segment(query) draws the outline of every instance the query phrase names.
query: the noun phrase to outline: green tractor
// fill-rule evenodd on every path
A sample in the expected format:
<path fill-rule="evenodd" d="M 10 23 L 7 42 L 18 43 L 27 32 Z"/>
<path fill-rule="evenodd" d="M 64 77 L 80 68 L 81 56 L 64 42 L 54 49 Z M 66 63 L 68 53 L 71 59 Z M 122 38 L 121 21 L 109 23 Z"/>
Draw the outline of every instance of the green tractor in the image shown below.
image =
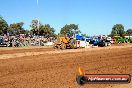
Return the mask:
<path fill-rule="evenodd" d="M 121 37 L 116 37 L 116 42 L 119 43 L 125 43 L 125 39 Z"/>

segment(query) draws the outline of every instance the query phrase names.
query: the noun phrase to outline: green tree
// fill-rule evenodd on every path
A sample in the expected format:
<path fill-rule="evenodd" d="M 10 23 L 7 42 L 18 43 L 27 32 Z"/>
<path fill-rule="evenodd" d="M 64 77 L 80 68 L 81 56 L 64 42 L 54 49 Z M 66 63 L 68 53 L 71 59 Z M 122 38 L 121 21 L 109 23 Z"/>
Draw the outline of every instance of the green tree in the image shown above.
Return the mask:
<path fill-rule="evenodd" d="M 125 31 L 124 30 L 124 26 L 121 24 L 117 24 L 115 25 L 114 25 L 112 29 L 111 36 L 115 36 L 119 35 L 119 36 L 123 37 L 123 35 Z"/>
<path fill-rule="evenodd" d="M 127 35 L 129 35 L 129 40 L 130 38 L 130 37 L 132 34 L 132 29 L 128 29 L 126 32 Z"/>
<path fill-rule="evenodd" d="M 39 35 L 47 37 L 51 37 L 55 36 L 55 35 L 54 31 L 55 32 L 54 28 L 49 25 L 50 24 L 45 24 L 43 25 L 40 21 L 36 20 L 32 20 L 32 22 L 30 26 L 31 27 L 31 31 L 34 33 L 32 34 Z"/>
<path fill-rule="evenodd" d="M 78 27 L 79 26 L 75 24 L 71 24 L 67 25 L 67 23 L 62 29 L 61 27 L 60 34 L 65 34 L 63 35 L 69 34 L 73 36 L 73 34 L 78 33 L 80 33 L 80 31 Z"/>
<path fill-rule="evenodd" d="M 8 25 L 6 21 L 1 17 L 0 18 L 0 35 L 3 34 L 7 34 Z"/>
<path fill-rule="evenodd" d="M 128 29 L 126 32 L 126 34 L 131 35 L 132 35 L 132 29 Z"/>
<path fill-rule="evenodd" d="M 54 28 L 53 28 L 48 24 L 44 24 L 46 25 L 41 25 L 40 28 L 40 35 L 44 35 L 46 37 L 51 37 L 55 36 L 55 35 L 54 31 L 55 32 Z"/>
<path fill-rule="evenodd" d="M 9 29 L 10 30 L 8 30 L 10 34 L 17 35 L 19 35 L 21 33 L 25 33 L 25 31 L 23 27 L 24 22 L 23 24 L 23 22 L 18 22 L 20 23 L 16 23 L 10 24 Z"/>
<path fill-rule="evenodd" d="M 30 27 L 31 27 L 31 31 L 34 33 L 32 34 L 39 35 L 40 31 L 40 28 L 42 24 L 41 23 L 39 20 L 32 20 Z"/>

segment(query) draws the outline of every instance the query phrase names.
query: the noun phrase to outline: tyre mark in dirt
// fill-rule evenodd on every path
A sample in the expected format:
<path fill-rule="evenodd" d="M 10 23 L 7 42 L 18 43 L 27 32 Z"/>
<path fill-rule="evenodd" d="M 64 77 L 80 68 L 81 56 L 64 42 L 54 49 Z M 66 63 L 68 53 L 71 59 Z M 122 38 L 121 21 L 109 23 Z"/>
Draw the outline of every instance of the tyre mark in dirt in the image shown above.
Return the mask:
<path fill-rule="evenodd" d="M 117 49 L 113 49 L 107 52 L 106 51 L 106 50 L 92 52 L 92 54 L 90 51 L 88 52 L 64 53 L 48 54 L 24 57 L 17 58 L 5 60 L 0 60 L 0 74 L 2 73 L 3 75 L 1 75 L 0 80 L 0 87 L 3 88 L 26 88 L 33 88 L 31 87 L 41 88 L 45 87 L 46 88 L 79 88 L 81 87 L 77 85 L 75 80 L 76 72 L 78 66 L 81 66 L 87 69 L 88 67 L 88 73 L 113 73 L 128 73 L 132 74 L 130 71 L 132 70 L 132 63 L 131 59 L 132 55 L 130 52 L 132 51 L 132 49 L 128 49 L 120 50 L 122 49 L 115 50 Z M 109 86 L 109 85 L 103 84 L 105 85 L 100 85 L 96 84 L 98 85 L 84 85 L 83 88 L 104 88 Z M 11 71 L 7 74 L 9 75 L 5 75 L 3 73 L 7 71 Z M 23 66 L 22 68 L 20 67 Z M 112 85 L 110 84 L 111 87 Z M 92 60 L 91 58 L 92 56 Z"/>
<path fill-rule="evenodd" d="M 26 56 L 36 55 L 47 54 L 58 54 L 67 53 L 71 53 L 82 52 L 91 51 L 92 50 L 93 51 L 106 49 L 105 50 L 111 49 L 108 47 L 104 47 L 106 48 L 99 48 L 95 49 L 97 48 L 89 49 L 84 49 L 70 50 L 54 50 L 54 52 L 52 48 L 51 50 L 53 51 L 39 52 L 27 52 L 23 53 L 9 54 L 5 54 L 1 55 L 0 59 L 5 59 L 14 58 Z M 120 48 L 124 48 L 122 47 L 120 46 Z M 113 47 L 114 49 L 117 47 Z M 130 46 L 129 45 L 129 47 L 130 47 Z"/>
<path fill-rule="evenodd" d="M 109 64 L 107 63 L 114 62 L 112 61 L 109 62 L 109 60 L 114 59 L 114 60 L 115 61 L 120 60 L 120 56 L 116 56 L 118 57 L 113 57 L 110 59 L 97 60 L 96 62 L 96 60 L 92 61 L 85 62 L 87 61 L 83 62 L 79 62 L 77 65 L 76 61 L 75 63 L 69 62 L 71 63 L 65 63 L 65 61 L 61 63 L 64 63 L 60 65 L 60 62 L 54 62 L 48 63 L 50 62 L 46 63 L 47 62 L 44 63 L 45 65 L 38 67 L 40 68 L 34 68 L 39 66 L 34 65 L 34 67 L 30 68 L 25 68 L 27 69 L 24 68 L 20 70 L 19 71 L 19 67 L 18 69 L 14 69 L 13 71 L 13 69 L 8 72 L 10 73 L 5 74 L 0 76 L 1 78 L 7 76 L 19 74 L 31 72 L 39 70 L 50 69 L 54 68 L 58 68 L 58 69 L 62 67 L 73 67 L 77 66 L 79 64 L 81 66 L 85 65 L 86 67 L 87 63 L 90 67 L 90 64 L 99 64 L 104 63 L 108 65 L 98 66 L 95 65 L 94 67 L 93 67 L 87 70 L 96 70 L 100 68 L 111 67 L 115 65 L 113 64 Z M 125 61 L 123 60 L 131 61 L 130 57 L 131 59 L 131 56 L 126 56 L 126 59 L 122 60 Z M 55 64 L 51 66 L 47 64 Z M 127 64 L 123 62 L 121 62 L 124 64 Z M 32 66 L 27 66 L 30 67 Z M 4 68 L 6 67 L 1 67 Z M 40 64 L 39 62 L 38 64 Z"/>
<path fill-rule="evenodd" d="M 0 55 L 7 54 L 7 55 L 10 54 L 20 53 L 29 52 L 34 52 L 47 51 L 54 51 L 54 49 L 50 48 L 37 48 L 33 49 L 35 48 L 29 49 L 16 49 L 18 48 L 11 50 L 0 50 Z"/>
<path fill-rule="evenodd" d="M 111 59 L 102 59 L 90 61 L 84 61 L 86 62 L 80 61 L 79 64 L 92 63 L 100 62 L 105 60 L 108 61 L 112 59 L 114 60 L 118 60 L 119 59 L 120 61 L 123 56 L 126 61 L 126 58 L 131 58 L 132 56 L 131 54 L 131 56 L 127 56 L 124 54 L 125 55 L 114 57 L 109 58 Z M 101 58 L 103 58 L 102 56 Z M 96 57 L 97 57 L 97 56 L 96 55 Z"/>
<path fill-rule="evenodd" d="M 8 84 L 9 85 L 15 83 L 15 79 L 14 81 L 5 82 L 0 84 L 0 86 L 3 86 Z M 91 69 L 96 71 L 98 69 Z M 32 80 L 32 78 L 31 78 L 27 80 Z M 39 70 L 37 71 L 40 72 L 41 70 Z M 33 72 L 29 72 L 29 74 L 31 73 Z M 110 65 L 109 65 L 107 66 L 112 66 Z M 123 66 L 122 66 L 120 67 L 125 67 Z M 42 70 L 43 72 L 46 72 L 44 71 Z M 13 75 L 11 76 L 16 76 L 14 75 Z M 123 63 L 122 65 L 124 65 Z M 19 83 L 18 81 L 17 83 Z M 101 66 L 101 68 L 102 68 L 102 67 Z M 54 68 L 54 70 L 55 70 L 55 69 Z M 18 75 L 18 74 L 17 73 L 17 75 Z M 19 74 L 19 76 L 20 76 L 20 75 Z M 38 80 L 38 79 L 37 78 L 37 80 Z"/>

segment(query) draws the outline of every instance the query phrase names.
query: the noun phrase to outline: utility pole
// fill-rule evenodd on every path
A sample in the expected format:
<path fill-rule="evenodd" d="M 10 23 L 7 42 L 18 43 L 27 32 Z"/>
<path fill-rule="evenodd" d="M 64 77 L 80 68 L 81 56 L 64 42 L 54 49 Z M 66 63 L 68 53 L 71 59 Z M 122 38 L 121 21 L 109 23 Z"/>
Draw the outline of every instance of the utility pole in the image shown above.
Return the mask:
<path fill-rule="evenodd" d="M 39 1 L 40 0 L 37 0 L 37 6 L 39 2 Z"/>
<path fill-rule="evenodd" d="M 39 17 L 36 19 L 38 20 L 37 23 L 37 29 L 39 30 L 40 24 Z M 37 0 L 37 8 L 39 5 L 39 0 Z M 39 44 L 40 47 L 40 39 L 38 34 Z M 39 31 L 38 32 L 39 35 Z"/>
<path fill-rule="evenodd" d="M 38 16 L 37 21 L 38 19 L 37 26 L 38 30 L 39 28 L 39 23 L 40 25 L 39 18 Z M 37 0 L 37 8 L 39 4 L 39 0 Z"/>

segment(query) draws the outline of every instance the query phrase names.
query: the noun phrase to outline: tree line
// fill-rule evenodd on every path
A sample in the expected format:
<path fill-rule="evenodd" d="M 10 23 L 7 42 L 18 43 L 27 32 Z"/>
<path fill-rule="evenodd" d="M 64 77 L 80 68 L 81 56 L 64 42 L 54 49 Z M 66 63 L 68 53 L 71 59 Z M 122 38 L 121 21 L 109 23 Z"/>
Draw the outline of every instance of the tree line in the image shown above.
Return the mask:
<path fill-rule="evenodd" d="M 28 30 L 27 30 L 23 28 L 24 22 L 21 22 L 10 24 L 7 23 L 6 20 L 3 19 L 3 17 L 0 17 L 0 35 L 3 35 L 9 33 L 7 34 L 14 35 L 25 34 L 29 34 L 30 32 L 30 34 L 42 36 L 47 37 L 55 37 L 58 35 L 56 34 L 55 33 L 55 29 L 53 27 L 52 28 L 50 24 L 43 24 L 38 20 L 35 19 L 34 21 L 33 19 L 30 25 L 30 28 L 32 29 Z M 60 33 L 57 33 L 63 35 L 70 34 L 72 37 L 74 33 L 80 33 L 80 31 L 78 27 L 78 25 L 74 24 L 66 24 L 65 26 L 61 28 Z"/>
<path fill-rule="evenodd" d="M 56 33 L 55 35 L 55 30 L 53 27 L 52 28 L 50 24 L 43 24 L 38 20 L 32 20 L 31 24 L 30 25 L 31 29 L 29 30 L 27 30 L 23 28 L 24 22 L 21 22 L 10 24 L 7 23 L 6 20 L 2 19 L 4 18 L 0 16 L 0 35 L 1 35 L 9 33 L 11 35 L 27 34 L 28 35 L 29 33 L 35 35 L 40 35 L 46 37 L 56 37 L 57 35 Z M 132 35 L 132 29 L 127 29 L 125 32 L 125 29 L 123 25 L 121 24 L 117 24 L 113 26 L 112 29 L 110 36 L 119 36 L 123 37 L 125 35 Z M 67 25 L 63 25 L 65 26 L 61 28 L 60 33 L 57 34 L 62 35 L 66 35 L 68 34 L 72 36 L 77 33 L 81 33 L 80 29 L 79 31 L 79 26 L 75 24 L 65 24 Z M 87 34 L 83 34 L 83 35 L 87 37 Z"/>
<path fill-rule="evenodd" d="M 112 37 L 117 36 L 124 37 L 126 35 L 130 36 L 131 34 L 132 36 L 132 29 L 127 29 L 125 32 L 125 29 L 123 25 L 121 24 L 117 24 L 113 26 L 112 29 L 111 34 L 110 34 Z"/>

